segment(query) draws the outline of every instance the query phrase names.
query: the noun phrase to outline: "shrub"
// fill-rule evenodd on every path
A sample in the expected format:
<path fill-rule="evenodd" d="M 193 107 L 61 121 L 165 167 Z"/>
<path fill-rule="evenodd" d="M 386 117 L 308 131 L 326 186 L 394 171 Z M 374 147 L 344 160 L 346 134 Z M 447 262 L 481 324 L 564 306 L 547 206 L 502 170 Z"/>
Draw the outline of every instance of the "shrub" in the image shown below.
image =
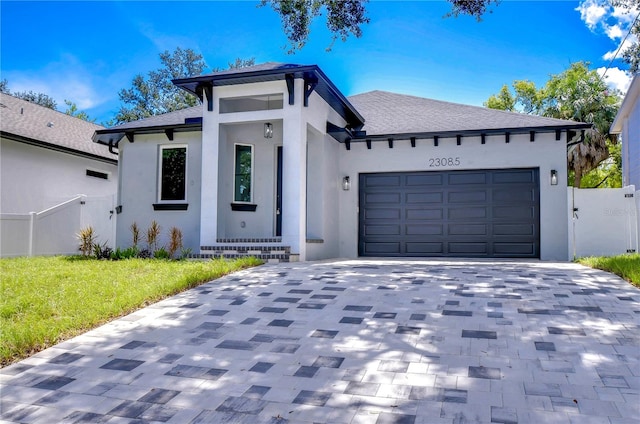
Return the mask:
<path fill-rule="evenodd" d="M 133 247 L 137 248 L 137 246 L 139 242 L 140 232 L 139 227 L 138 227 L 136 222 L 132 222 L 134 223 L 130 226 L 130 228 L 132 235 L 132 241 Z"/>
<path fill-rule="evenodd" d="M 144 249 L 139 251 L 137 257 L 143 259 L 148 259 L 152 257 L 152 254 L 150 250 L 148 249 Z"/>
<path fill-rule="evenodd" d="M 96 236 L 93 228 L 90 226 L 80 230 L 80 232 L 75 236 L 79 239 L 80 243 L 79 249 L 83 256 L 87 257 L 94 251 L 94 247 L 96 240 Z"/>
<path fill-rule="evenodd" d="M 99 243 L 95 243 L 93 247 L 94 256 L 98 259 L 111 259 L 112 252 L 113 252 L 111 248 L 107 246 L 106 241 L 104 244 L 100 245 Z"/>
<path fill-rule="evenodd" d="M 170 259 L 171 257 L 168 251 L 163 247 L 160 248 L 154 252 L 153 257 L 156 259 Z"/>
<path fill-rule="evenodd" d="M 174 255 L 178 250 L 183 248 L 182 233 L 178 228 L 172 227 L 170 230 L 170 239 L 168 249 L 169 256 L 173 259 Z"/>
<path fill-rule="evenodd" d="M 158 238 L 161 232 L 161 228 L 157 222 L 154 219 L 147 231 L 147 242 L 149 250 L 154 252 L 159 249 L 157 249 Z"/>

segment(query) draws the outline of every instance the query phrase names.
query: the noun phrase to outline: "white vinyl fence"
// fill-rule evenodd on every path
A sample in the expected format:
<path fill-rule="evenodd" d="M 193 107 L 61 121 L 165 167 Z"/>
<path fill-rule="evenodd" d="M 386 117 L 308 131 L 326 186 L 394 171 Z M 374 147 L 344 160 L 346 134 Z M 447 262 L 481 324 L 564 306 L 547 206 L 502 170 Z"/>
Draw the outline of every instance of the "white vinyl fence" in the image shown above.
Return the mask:
<path fill-rule="evenodd" d="M 568 189 L 569 225 L 569 259 L 590 256 L 611 256 L 625 253 L 638 252 L 639 221 L 638 210 L 640 192 L 636 192 L 634 185 L 618 189 Z"/>
<path fill-rule="evenodd" d="M 0 214 L 0 257 L 70 254 L 77 254 L 79 245 L 77 235 L 81 229 L 91 226 L 98 237 L 97 242 L 113 246 L 115 239 L 115 229 L 114 196 L 90 197 L 83 195 L 79 195 L 74 198 L 41 212 L 33 212 L 26 214 Z"/>

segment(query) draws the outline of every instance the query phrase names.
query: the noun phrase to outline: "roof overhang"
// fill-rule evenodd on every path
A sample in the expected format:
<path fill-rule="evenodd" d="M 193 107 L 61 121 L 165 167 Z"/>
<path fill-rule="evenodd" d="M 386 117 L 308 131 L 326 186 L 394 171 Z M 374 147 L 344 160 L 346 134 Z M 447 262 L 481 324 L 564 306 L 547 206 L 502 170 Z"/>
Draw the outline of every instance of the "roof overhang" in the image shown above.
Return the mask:
<path fill-rule="evenodd" d="M 640 74 L 634 75 L 634 77 L 616 116 L 611 126 L 610 131 L 613 134 L 622 134 L 624 122 L 630 114 L 635 104 L 640 98 Z"/>
<path fill-rule="evenodd" d="M 120 141 L 126 137 L 130 142 L 134 142 L 134 135 L 147 134 L 153 134 L 164 133 L 172 141 L 174 133 L 181 132 L 202 131 L 202 118 L 190 118 L 183 124 L 167 125 L 142 127 L 124 128 L 119 128 L 99 130 L 95 132 L 92 138 L 92 142 L 109 146 L 110 152 L 115 153 L 112 149 L 117 148 Z"/>
<path fill-rule="evenodd" d="M 327 124 L 327 133 L 339 142 L 345 144 L 347 149 L 351 149 L 349 144 L 363 142 L 370 148 L 372 142 L 379 142 L 383 141 L 389 143 L 389 147 L 393 147 L 393 141 L 398 140 L 410 140 L 413 146 L 416 140 L 421 139 L 433 139 L 436 145 L 439 139 L 456 138 L 459 144 L 463 137 L 481 137 L 484 141 L 484 137 L 492 135 L 504 135 L 507 143 L 510 135 L 521 134 L 529 134 L 531 141 L 535 141 L 535 133 L 556 133 L 556 139 L 559 140 L 562 131 L 567 131 L 569 135 L 566 139 L 570 139 L 580 130 L 585 130 L 592 127 L 592 124 L 583 123 L 579 123 L 556 126 L 519 127 L 507 128 L 495 128 L 464 130 L 450 130 L 423 132 L 416 132 L 385 134 L 373 134 L 369 135 L 364 131 L 352 131 L 347 128 L 341 128 L 329 122 Z"/>
<path fill-rule="evenodd" d="M 110 158 L 62 146 L 45 142 L 31 138 L 2 131 L 0 131 L 0 137 L 10 140 L 30 145 L 44 148 L 48 150 L 70 154 L 76 156 L 90 159 L 111 164 L 117 164 L 117 158 Z"/>
<path fill-rule="evenodd" d="M 203 92 L 215 86 L 222 86 L 277 81 L 291 81 L 295 79 L 303 79 L 305 83 L 305 97 L 313 90 L 324 99 L 346 121 L 349 128 L 360 129 L 364 124 L 365 120 L 355 108 L 329 79 L 317 65 L 284 65 L 274 69 L 261 70 L 242 72 L 225 72 L 195 77 L 177 79 L 171 80 L 175 85 L 198 97 L 204 102 Z M 292 104 L 292 91 L 290 87 L 290 104 Z M 307 85 L 311 85 L 309 93 Z"/>

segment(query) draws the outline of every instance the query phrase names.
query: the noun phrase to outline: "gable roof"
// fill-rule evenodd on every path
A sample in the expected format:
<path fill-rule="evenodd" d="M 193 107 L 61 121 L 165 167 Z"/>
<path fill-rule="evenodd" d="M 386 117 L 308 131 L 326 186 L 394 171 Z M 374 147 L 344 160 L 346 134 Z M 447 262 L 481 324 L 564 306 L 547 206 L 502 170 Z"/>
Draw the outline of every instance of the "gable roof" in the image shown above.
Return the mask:
<path fill-rule="evenodd" d="M 96 130 L 104 129 L 104 127 L 15 97 L 5 93 L 0 93 L 0 135 L 5 138 L 72 154 L 117 164 L 117 156 L 109 152 L 107 148 L 92 143 L 92 136 Z"/>
<path fill-rule="evenodd" d="M 508 112 L 481 107 L 460 104 L 377 90 L 349 97 L 350 101 L 367 120 L 362 130 L 366 132 L 366 137 L 375 136 L 392 136 L 427 133 L 444 134 L 471 132 L 503 132 L 511 130 L 515 132 L 542 131 L 553 131 L 557 129 L 572 129 L 589 128 L 589 124 L 512 112 Z"/>
<path fill-rule="evenodd" d="M 274 62 L 268 62 L 262 64 L 222 71 L 195 77 L 176 79 L 172 81 L 175 85 L 197 96 L 203 101 L 203 89 L 218 86 L 265 82 L 282 80 L 305 79 L 305 92 L 309 88 L 320 96 L 337 112 L 347 121 L 350 127 L 359 129 L 365 121 L 362 116 L 317 65 L 303 65 Z M 293 99 L 291 90 L 289 99 L 299 103 L 302 99 Z"/>

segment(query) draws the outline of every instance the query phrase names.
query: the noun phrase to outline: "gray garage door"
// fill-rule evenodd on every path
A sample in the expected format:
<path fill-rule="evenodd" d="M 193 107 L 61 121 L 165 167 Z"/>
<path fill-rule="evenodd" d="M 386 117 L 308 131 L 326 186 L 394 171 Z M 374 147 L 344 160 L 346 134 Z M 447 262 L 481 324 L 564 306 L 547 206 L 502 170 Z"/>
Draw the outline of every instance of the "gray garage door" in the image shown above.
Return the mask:
<path fill-rule="evenodd" d="M 416 256 L 503 257 L 538 258 L 540 249 L 539 234 L 539 186 L 538 169 L 503 169 L 491 170 L 395 173 L 359 174 L 359 256 Z"/>

